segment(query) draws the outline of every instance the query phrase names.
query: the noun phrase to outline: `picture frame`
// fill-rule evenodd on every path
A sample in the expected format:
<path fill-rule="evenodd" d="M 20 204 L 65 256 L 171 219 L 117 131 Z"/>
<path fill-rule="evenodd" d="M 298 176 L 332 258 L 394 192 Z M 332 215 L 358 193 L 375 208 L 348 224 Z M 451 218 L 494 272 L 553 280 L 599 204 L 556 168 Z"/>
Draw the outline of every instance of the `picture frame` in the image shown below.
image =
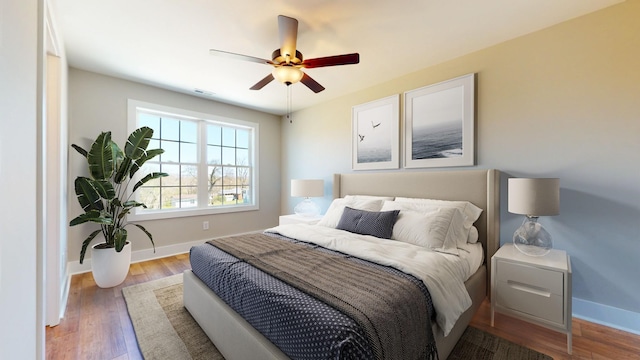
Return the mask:
<path fill-rule="evenodd" d="M 404 167 L 410 168 L 469 166 L 475 165 L 475 92 L 476 74 L 472 73 L 446 81 L 405 92 L 404 97 Z"/>
<path fill-rule="evenodd" d="M 400 168 L 399 122 L 400 94 L 394 95 L 352 107 L 352 170 L 396 169 Z"/>

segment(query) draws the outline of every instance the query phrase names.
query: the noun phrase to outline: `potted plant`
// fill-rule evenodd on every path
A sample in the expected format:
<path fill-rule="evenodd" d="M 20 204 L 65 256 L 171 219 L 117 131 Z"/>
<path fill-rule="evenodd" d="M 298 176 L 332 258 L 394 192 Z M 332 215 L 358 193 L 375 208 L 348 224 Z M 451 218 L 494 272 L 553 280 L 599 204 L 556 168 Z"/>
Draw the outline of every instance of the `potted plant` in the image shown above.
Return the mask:
<path fill-rule="evenodd" d="M 128 272 L 131 258 L 131 248 L 126 228 L 129 224 L 125 217 L 131 210 L 137 207 L 147 208 L 145 204 L 135 201 L 134 194 L 137 189 L 148 181 L 169 175 L 161 172 L 153 172 L 143 176 L 135 176 L 145 162 L 165 152 L 161 149 L 146 150 L 154 131 L 148 127 L 142 127 L 130 133 L 123 151 L 111 138 L 111 132 L 102 132 L 93 143 L 88 151 L 75 144 L 71 146 L 87 159 L 90 177 L 78 176 L 75 180 L 75 190 L 78 201 L 84 212 L 69 222 L 71 226 L 91 222 L 99 224 L 101 228 L 94 231 L 83 241 L 79 261 L 82 265 L 89 244 L 100 234 L 104 242 L 92 246 L 92 272 L 97 285 L 104 288 L 116 286 L 124 281 Z M 151 234 L 140 224 L 132 224 L 144 232 L 150 240 L 155 252 L 155 245 Z"/>

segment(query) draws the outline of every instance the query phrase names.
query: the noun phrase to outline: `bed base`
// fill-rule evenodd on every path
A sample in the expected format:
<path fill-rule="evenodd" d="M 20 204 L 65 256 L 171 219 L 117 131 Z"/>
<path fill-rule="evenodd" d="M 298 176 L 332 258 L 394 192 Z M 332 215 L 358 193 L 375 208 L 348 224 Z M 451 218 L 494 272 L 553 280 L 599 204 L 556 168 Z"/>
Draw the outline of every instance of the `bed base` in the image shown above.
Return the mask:
<path fill-rule="evenodd" d="M 184 287 L 184 306 L 195 319 L 210 339 L 215 339 L 215 345 L 226 360 L 253 360 L 257 359 L 272 360 L 284 360 L 290 358 L 285 354 L 232 309 L 222 300 L 190 270 L 186 270 L 183 275 Z M 432 326 L 440 359 L 446 359 L 467 327 L 473 316 L 486 296 L 486 269 L 483 265 L 465 284 L 473 302 L 472 306 L 463 313 L 448 336 L 444 337 L 443 333 L 437 325 Z M 201 322 L 197 319 L 207 319 Z"/>
<path fill-rule="evenodd" d="M 253 327 L 222 300 L 190 270 L 186 270 L 183 274 L 184 294 L 184 306 L 194 318 L 212 341 L 226 360 L 253 360 L 257 359 L 272 360 L 289 359 L 284 353 Z"/>
<path fill-rule="evenodd" d="M 334 197 L 342 197 L 347 194 L 389 195 L 432 198 L 451 200 L 469 200 L 484 210 L 476 225 L 479 231 L 479 240 L 483 245 L 485 252 L 485 263 L 465 284 L 473 302 L 472 307 L 463 313 L 448 336 L 444 337 L 442 331 L 434 324 L 434 334 L 440 359 L 446 359 L 466 328 L 482 302 L 488 295 L 487 287 L 490 283 L 490 259 L 499 247 L 499 193 L 500 175 L 497 170 L 463 170 L 442 172 L 402 172 L 335 175 L 334 180 Z M 289 359 L 287 356 L 233 310 L 188 269 L 184 274 L 184 305 L 216 346 L 226 360 Z"/>
<path fill-rule="evenodd" d="M 482 265 L 475 274 L 464 283 L 471 297 L 472 301 L 472 306 L 462 314 L 446 338 L 441 329 L 434 323 L 433 329 L 440 360 L 445 360 L 449 355 L 455 346 L 482 303 L 487 296 L 486 289 L 486 267 Z"/>

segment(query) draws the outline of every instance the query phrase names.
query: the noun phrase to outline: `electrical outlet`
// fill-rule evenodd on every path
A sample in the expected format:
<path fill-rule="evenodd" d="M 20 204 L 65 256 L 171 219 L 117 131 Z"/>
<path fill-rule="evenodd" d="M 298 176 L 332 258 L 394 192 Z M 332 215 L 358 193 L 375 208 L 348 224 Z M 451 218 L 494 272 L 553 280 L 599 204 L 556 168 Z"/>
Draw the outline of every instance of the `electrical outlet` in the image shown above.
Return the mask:
<path fill-rule="evenodd" d="M 209 228 L 209 221 L 203 221 L 202 225 L 202 229 L 204 230 L 208 230 Z"/>

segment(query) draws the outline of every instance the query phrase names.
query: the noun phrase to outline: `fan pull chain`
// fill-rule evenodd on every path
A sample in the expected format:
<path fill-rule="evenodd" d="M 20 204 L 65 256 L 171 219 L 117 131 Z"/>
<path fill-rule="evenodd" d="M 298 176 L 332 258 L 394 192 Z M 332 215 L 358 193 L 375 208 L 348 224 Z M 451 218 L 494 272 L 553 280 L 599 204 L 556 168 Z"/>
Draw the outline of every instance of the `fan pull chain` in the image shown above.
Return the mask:
<path fill-rule="evenodd" d="M 292 109 L 292 90 L 290 85 L 287 85 L 287 117 L 289 120 L 291 124 L 292 122 L 292 115 L 291 117 Z"/>

